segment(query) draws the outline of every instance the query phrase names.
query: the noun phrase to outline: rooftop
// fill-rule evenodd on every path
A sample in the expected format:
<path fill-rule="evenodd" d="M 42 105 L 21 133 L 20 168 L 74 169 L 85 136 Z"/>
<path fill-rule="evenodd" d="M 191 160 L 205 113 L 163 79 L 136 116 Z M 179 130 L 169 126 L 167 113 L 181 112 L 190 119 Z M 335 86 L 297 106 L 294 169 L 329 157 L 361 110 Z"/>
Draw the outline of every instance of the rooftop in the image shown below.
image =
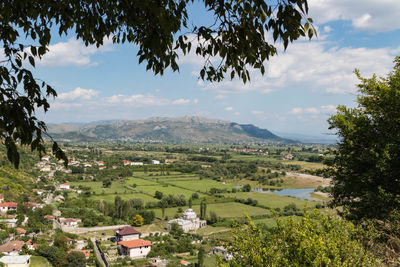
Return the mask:
<path fill-rule="evenodd" d="M 136 240 L 124 241 L 120 241 L 118 244 L 125 247 L 130 248 L 136 248 L 146 246 L 150 246 L 152 245 L 151 241 L 140 239 L 134 239 Z"/>
<path fill-rule="evenodd" d="M 134 227 L 130 226 L 126 226 L 122 228 L 121 228 L 117 230 L 116 229 L 116 234 L 123 236 L 126 235 L 140 234 L 141 233 L 137 231 Z"/>
<path fill-rule="evenodd" d="M 8 252 L 17 251 L 21 250 L 21 249 L 25 243 L 24 241 L 10 241 L 12 242 L 8 242 L 2 245 L 0 245 L 0 252 Z"/>
<path fill-rule="evenodd" d="M 31 255 L 20 255 L 16 256 L 4 256 L 0 258 L 0 262 L 2 262 L 4 264 L 23 264 L 27 262 L 30 259 Z"/>

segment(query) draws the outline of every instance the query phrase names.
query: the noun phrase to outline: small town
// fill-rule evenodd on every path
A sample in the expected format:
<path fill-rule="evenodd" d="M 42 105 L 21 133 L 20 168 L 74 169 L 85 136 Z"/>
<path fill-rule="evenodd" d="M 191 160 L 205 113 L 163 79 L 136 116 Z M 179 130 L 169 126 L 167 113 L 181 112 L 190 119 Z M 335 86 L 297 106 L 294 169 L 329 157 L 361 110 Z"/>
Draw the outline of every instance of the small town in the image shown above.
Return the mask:
<path fill-rule="evenodd" d="M 190 267 L 400 266 L 400 0 L 197 0 L 98 1 L 88 0 L 0 0 L 0 267 Z"/>

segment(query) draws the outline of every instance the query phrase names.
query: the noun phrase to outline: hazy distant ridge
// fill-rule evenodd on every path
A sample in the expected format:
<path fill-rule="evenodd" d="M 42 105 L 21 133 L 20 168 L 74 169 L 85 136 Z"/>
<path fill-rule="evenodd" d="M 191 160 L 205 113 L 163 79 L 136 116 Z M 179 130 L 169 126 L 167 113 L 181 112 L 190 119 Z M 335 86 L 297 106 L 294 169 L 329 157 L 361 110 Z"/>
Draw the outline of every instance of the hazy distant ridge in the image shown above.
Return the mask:
<path fill-rule="evenodd" d="M 188 143 L 238 143 L 261 142 L 279 142 L 281 143 L 294 142 L 290 140 L 282 138 L 265 129 L 262 129 L 250 124 L 242 124 L 197 116 L 186 116 L 175 118 L 167 118 L 157 117 L 144 120 L 93 122 L 85 124 L 48 124 L 49 130 L 53 137 L 59 140 L 72 141 L 122 141 L 145 142 Z"/>

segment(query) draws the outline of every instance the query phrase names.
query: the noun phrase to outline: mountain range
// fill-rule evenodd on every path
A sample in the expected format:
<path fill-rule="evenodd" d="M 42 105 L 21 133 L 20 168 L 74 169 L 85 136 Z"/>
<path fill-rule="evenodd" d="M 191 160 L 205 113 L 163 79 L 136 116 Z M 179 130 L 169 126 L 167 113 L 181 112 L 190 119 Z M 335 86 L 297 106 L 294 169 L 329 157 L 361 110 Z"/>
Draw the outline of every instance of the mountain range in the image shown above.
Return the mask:
<path fill-rule="evenodd" d="M 199 116 L 183 116 L 185 117 L 171 118 L 157 117 L 144 120 L 114 121 L 102 121 L 83 124 L 66 123 L 62 124 L 48 124 L 48 131 L 54 139 L 61 141 L 86 142 L 113 141 L 169 143 L 222 143 L 226 144 L 247 143 L 293 143 L 294 141 L 280 137 L 272 133 L 268 130 L 259 128 L 251 124 L 241 124 L 215 119 L 211 119 Z"/>

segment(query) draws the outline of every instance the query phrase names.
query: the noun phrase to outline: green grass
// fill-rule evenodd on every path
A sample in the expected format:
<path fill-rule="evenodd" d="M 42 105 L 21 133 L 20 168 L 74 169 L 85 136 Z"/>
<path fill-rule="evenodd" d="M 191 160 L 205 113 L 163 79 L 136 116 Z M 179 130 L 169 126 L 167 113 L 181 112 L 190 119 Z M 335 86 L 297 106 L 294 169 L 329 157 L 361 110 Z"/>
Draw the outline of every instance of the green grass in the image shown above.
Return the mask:
<path fill-rule="evenodd" d="M 30 259 L 31 261 L 29 265 L 29 267 L 51 267 L 52 265 L 48 262 L 46 258 L 39 256 L 32 256 Z"/>
<path fill-rule="evenodd" d="M 135 188 L 139 192 L 143 192 L 151 195 L 154 196 L 155 192 L 158 191 L 162 192 L 165 195 L 176 195 L 181 194 L 185 195 L 186 199 L 190 198 L 194 192 L 194 191 L 189 190 L 176 187 L 175 187 L 171 185 L 166 186 L 160 185 L 157 185 L 153 186 L 139 186 Z M 200 193 L 199 196 L 201 197 L 206 196 Z"/>
<path fill-rule="evenodd" d="M 204 192 L 208 192 L 212 188 L 224 189 L 231 190 L 232 186 L 221 183 L 214 180 L 206 179 L 200 180 L 197 178 L 196 180 L 192 180 L 182 181 L 183 180 L 168 181 L 168 183 L 184 188 L 195 191 Z"/>
<path fill-rule="evenodd" d="M 239 192 L 235 193 L 224 194 L 225 197 L 229 197 L 241 199 L 246 199 L 251 198 L 257 200 L 259 204 L 269 207 L 274 208 L 282 208 L 291 203 L 295 203 L 301 210 L 307 203 L 307 207 L 314 207 L 318 202 L 303 200 L 292 197 L 281 196 L 270 193 L 247 192 Z"/>
<path fill-rule="evenodd" d="M 260 215 L 269 214 L 268 210 L 262 208 L 245 205 L 241 203 L 233 202 L 229 202 L 227 203 L 223 203 L 207 204 L 207 217 L 211 211 L 215 212 L 219 217 L 224 218 L 237 218 L 244 217 L 245 212 L 246 213 L 251 216 L 254 215 Z M 173 219 L 178 210 L 178 207 L 174 208 L 169 208 L 165 209 L 165 216 L 168 216 L 168 219 Z M 161 218 L 162 214 L 162 209 L 154 209 L 157 218 Z M 200 215 L 200 205 L 196 205 L 192 207 L 197 214 Z M 189 207 L 182 207 L 183 211 Z"/>
<path fill-rule="evenodd" d="M 263 219 L 259 219 L 253 220 L 254 223 L 259 224 L 264 224 L 268 227 L 270 228 L 275 227 L 277 226 L 277 222 L 276 222 L 275 218 L 265 218 Z M 277 219 L 283 222 L 286 222 L 289 218 L 293 218 L 295 220 L 299 220 L 302 218 L 298 216 L 288 216 L 286 217 L 280 217 Z"/>
<path fill-rule="evenodd" d="M 123 200 L 128 200 L 134 198 L 141 198 L 143 201 L 145 203 L 153 201 L 154 202 L 158 201 L 158 199 L 156 199 L 148 195 L 140 193 L 132 193 L 124 194 L 118 193 L 120 194 L 109 194 L 101 195 L 103 194 L 95 195 L 91 195 L 90 199 L 95 200 L 103 200 L 107 202 L 114 202 L 114 200 L 116 196 L 120 196 Z"/>

